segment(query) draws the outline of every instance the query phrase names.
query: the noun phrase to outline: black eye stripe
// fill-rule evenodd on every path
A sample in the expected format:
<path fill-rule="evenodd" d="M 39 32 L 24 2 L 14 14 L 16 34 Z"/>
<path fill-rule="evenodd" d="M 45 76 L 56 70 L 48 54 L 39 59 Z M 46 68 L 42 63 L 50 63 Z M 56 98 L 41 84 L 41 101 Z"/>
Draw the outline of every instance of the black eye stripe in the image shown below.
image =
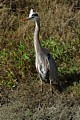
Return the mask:
<path fill-rule="evenodd" d="M 31 16 L 33 17 L 38 17 L 38 14 L 36 13 Z"/>

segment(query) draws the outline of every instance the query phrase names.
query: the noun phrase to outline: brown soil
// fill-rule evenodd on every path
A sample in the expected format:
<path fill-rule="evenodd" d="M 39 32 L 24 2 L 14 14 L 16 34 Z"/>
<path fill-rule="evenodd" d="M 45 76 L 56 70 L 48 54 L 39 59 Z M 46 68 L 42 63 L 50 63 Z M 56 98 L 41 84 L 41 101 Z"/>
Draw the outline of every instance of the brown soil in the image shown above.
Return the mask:
<path fill-rule="evenodd" d="M 31 83 L 28 83 L 27 81 L 19 83 L 16 89 L 11 91 L 10 90 L 6 90 L 5 94 L 1 97 L 0 110 L 0 120 L 80 120 L 80 98 L 73 96 L 76 94 L 71 93 L 66 94 L 66 92 L 59 92 L 53 85 L 53 92 L 52 94 L 49 90 L 49 84 L 43 84 L 44 88 L 43 89 L 43 93 L 40 92 L 40 87 L 38 82 L 37 80 L 37 84 L 35 80 Z"/>

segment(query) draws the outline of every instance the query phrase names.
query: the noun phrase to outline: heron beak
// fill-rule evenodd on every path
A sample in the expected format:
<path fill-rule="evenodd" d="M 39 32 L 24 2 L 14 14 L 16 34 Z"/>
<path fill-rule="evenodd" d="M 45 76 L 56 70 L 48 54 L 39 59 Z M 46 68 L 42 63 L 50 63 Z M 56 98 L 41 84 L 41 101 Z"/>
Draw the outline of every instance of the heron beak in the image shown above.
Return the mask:
<path fill-rule="evenodd" d="M 23 21 L 30 20 L 32 18 L 30 17 L 26 17 L 28 18 L 23 19 Z"/>

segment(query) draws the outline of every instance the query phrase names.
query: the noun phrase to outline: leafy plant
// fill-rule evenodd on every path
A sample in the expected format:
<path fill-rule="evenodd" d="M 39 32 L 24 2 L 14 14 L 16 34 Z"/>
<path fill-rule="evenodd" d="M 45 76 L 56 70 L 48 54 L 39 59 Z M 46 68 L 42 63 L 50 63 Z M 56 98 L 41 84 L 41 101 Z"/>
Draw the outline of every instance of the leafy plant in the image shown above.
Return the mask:
<path fill-rule="evenodd" d="M 72 73 L 77 72 L 80 68 L 78 66 L 76 56 L 76 52 L 79 52 L 79 48 L 78 43 L 79 43 L 79 39 L 78 38 L 76 42 L 76 40 L 72 42 L 70 42 L 58 41 L 55 37 L 54 39 L 53 37 L 45 41 L 44 39 L 43 44 L 44 47 L 49 48 L 49 49 L 51 52 L 55 60 L 57 61 L 58 67 L 59 72 L 64 74 L 67 73 Z"/>

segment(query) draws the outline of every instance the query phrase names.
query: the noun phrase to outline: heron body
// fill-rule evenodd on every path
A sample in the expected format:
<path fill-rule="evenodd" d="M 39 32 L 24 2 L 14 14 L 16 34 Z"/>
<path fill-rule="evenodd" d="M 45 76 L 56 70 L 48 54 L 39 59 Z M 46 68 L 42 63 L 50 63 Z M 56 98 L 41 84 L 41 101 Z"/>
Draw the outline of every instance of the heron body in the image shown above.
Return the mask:
<path fill-rule="evenodd" d="M 47 49 L 42 47 L 39 39 L 40 25 L 40 19 L 37 13 L 33 12 L 33 9 L 31 9 L 30 12 L 28 19 L 31 19 L 35 21 L 35 25 L 34 38 L 34 46 L 36 55 L 35 66 L 36 64 L 36 69 L 39 74 L 40 77 L 42 81 L 49 82 L 51 82 L 56 83 L 58 79 L 58 76 L 57 67 L 53 57 L 52 56 L 48 51 Z"/>

